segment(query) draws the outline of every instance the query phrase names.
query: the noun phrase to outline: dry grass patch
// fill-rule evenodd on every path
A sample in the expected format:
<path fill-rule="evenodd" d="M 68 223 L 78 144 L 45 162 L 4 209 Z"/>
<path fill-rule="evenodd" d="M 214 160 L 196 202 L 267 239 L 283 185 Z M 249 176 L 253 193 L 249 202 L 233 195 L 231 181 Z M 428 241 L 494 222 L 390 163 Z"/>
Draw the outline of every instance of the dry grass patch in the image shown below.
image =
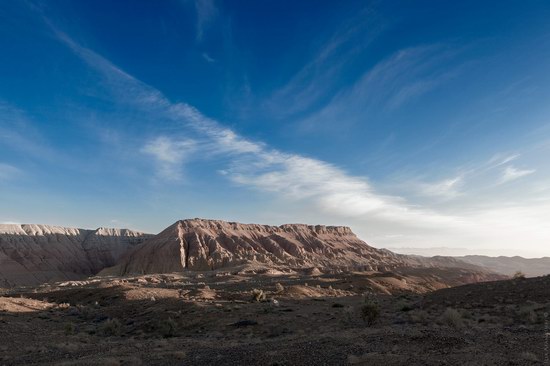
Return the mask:
<path fill-rule="evenodd" d="M 464 324 L 464 322 L 461 313 L 455 309 L 451 308 L 447 308 L 440 318 L 441 322 L 446 325 L 455 328 L 461 328 Z"/>

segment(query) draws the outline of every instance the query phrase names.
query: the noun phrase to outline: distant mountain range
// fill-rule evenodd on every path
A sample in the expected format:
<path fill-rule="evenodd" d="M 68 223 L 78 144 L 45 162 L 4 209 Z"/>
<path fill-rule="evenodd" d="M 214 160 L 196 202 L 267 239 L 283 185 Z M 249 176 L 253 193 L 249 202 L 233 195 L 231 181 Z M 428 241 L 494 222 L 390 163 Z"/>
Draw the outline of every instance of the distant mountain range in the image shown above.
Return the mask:
<path fill-rule="evenodd" d="M 493 257 L 477 255 L 467 255 L 469 256 L 455 257 L 462 261 L 486 268 L 498 273 L 510 276 L 512 276 L 518 271 L 520 271 L 528 277 L 535 277 L 550 274 L 550 257 L 536 258 L 525 258 L 517 256 L 511 257 L 500 256 L 498 257 Z"/>
<path fill-rule="evenodd" d="M 61 281 L 81 279 L 96 274 L 104 268 L 115 265 L 121 256 L 131 248 L 141 243 L 153 235 L 122 229 L 99 228 L 95 230 L 91 230 L 31 224 L 0 224 L 0 286 L 33 285 L 51 281 Z"/>
<path fill-rule="evenodd" d="M 101 229 L 91 230 L 35 225 L 0 225 L 0 286 L 35 285 L 46 282 L 82 279 L 96 274 L 125 275 L 193 271 L 209 271 L 250 267 L 258 270 L 302 271 L 306 269 L 321 272 L 365 271 L 375 273 L 420 273 L 439 287 L 505 278 L 488 267 L 473 262 L 450 257 L 426 257 L 397 254 L 388 250 L 374 248 L 358 238 L 349 227 L 295 224 L 273 226 L 199 219 L 177 221 L 157 235 L 147 234 L 124 229 Z"/>
<path fill-rule="evenodd" d="M 526 258 L 519 256 L 500 256 L 478 255 L 474 254 L 468 255 L 463 255 L 470 250 L 463 248 L 448 248 L 444 247 L 434 248 L 389 248 L 388 249 L 397 253 L 433 258 L 442 257 L 452 257 L 467 263 L 483 267 L 495 272 L 509 276 L 513 276 L 518 271 L 520 271 L 529 277 L 535 277 L 550 274 L 550 257 L 532 258 Z M 436 253 L 440 255 L 434 255 Z"/>

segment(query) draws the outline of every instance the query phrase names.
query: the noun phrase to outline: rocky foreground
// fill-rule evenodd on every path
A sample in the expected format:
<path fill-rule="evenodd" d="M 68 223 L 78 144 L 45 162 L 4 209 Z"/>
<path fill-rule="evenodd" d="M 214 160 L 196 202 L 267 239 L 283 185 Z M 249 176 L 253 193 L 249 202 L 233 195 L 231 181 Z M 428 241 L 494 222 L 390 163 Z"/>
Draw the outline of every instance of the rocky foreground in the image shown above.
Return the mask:
<path fill-rule="evenodd" d="M 115 278 L 96 278 L 28 289 L 10 289 L 0 297 L 0 364 L 5 365 L 348 365 L 541 365 L 547 357 L 548 339 L 545 335 L 546 314 L 550 311 L 550 277 L 481 283 L 419 293 L 431 281 L 429 275 L 389 274 L 360 272 L 343 274 L 235 274 L 209 271 Z"/>
<path fill-rule="evenodd" d="M 156 236 L 121 230 L 84 230 L 25 225 L 4 228 L 0 238 L 0 276 L 5 280 L 0 288 L 0 365 L 318 365 L 527 365 L 540 363 L 546 359 L 545 315 L 550 311 L 550 277 L 512 280 L 481 267 L 448 257 L 427 258 L 402 255 L 374 248 L 356 237 L 349 228 L 300 225 L 271 226 L 196 219 L 179 221 Z"/>

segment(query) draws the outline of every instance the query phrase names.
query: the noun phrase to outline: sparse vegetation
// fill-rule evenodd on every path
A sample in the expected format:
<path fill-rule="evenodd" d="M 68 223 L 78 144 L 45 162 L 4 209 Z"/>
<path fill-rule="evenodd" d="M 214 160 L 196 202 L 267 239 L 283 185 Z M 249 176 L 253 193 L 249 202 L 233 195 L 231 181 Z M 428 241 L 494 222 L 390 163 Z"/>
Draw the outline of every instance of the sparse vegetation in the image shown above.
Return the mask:
<path fill-rule="evenodd" d="M 520 357 L 525 360 L 535 362 L 539 362 L 539 358 L 535 354 L 531 352 L 526 351 L 521 353 Z"/>
<path fill-rule="evenodd" d="M 159 330 L 162 336 L 166 338 L 175 336 L 177 331 L 177 323 L 173 319 L 169 317 L 169 318 L 161 320 L 159 323 Z"/>
<path fill-rule="evenodd" d="M 513 279 L 520 280 L 522 280 L 526 278 L 526 275 L 521 271 L 516 271 L 514 275 L 513 274 Z"/>
<path fill-rule="evenodd" d="M 99 330 L 99 334 L 105 336 L 118 336 L 121 334 L 122 330 L 122 326 L 119 320 L 117 319 L 107 319 L 105 322 L 100 325 Z"/>
<path fill-rule="evenodd" d="M 260 289 L 253 289 L 252 292 L 252 296 L 253 300 L 257 302 L 264 301 L 266 300 L 266 294 Z"/>
<path fill-rule="evenodd" d="M 447 308 L 441 317 L 441 320 L 443 324 L 456 328 L 459 328 L 463 326 L 463 319 L 461 314 L 455 309 L 451 308 Z"/>
<path fill-rule="evenodd" d="M 65 335 L 70 335 L 75 334 L 76 328 L 74 324 L 72 323 L 65 323 L 64 327 L 64 331 Z"/>
<path fill-rule="evenodd" d="M 538 322 L 538 318 L 537 314 L 534 310 L 533 306 L 522 306 L 518 311 L 518 315 L 522 321 L 523 321 L 530 324 L 535 324 Z"/>
<path fill-rule="evenodd" d="M 524 365 L 541 363 L 543 352 L 532 343 L 533 335 L 542 330 L 543 314 L 550 311 L 548 300 L 550 277 L 475 284 L 422 294 L 409 293 L 383 294 L 378 289 L 369 287 L 376 278 L 362 273 L 348 274 L 339 282 L 341 274 L 328 274 L 318 279 L 323 291 L 316 289 L 317 283 L 310 280 L 309 288 L 302 286 L 303 280 L 296 274 L 278 276 L 246 274 L 227 279 L 228 288 L 215 276 L 205 277 L 206 284 L 197 286 L 186 272 L 163 282 L 148 281 L 145 286 L 134 281 L 127 285 L 118 278 L 107 278 L 98 286 L 83 285 L 79 289 L 47 288 L 38 293 L 26 293 L 27 299 L 15 297 L 0 298 L 0 323 L 0 329 L 11 336 L 5 341 L 9 348 L 3 351 L 0 341 L 0 363 L 12 364 L 39 363 L 46 358 L 56 363 L 84 357 L 104 365 L 106 359 L 112 358 L 121 364 L 169 364 L 186 363 L 216 364 L 221 360 L 217 356 L 227 349 L 239 364 L 246 360 L 253 364 L 267 361 L 261 354 L 266 348 L 259 342 L 277 338 L 277 344 L 292 350 L 276 356 L 278 364 L 304 364 L 303 347 L 319 353 L 331 364 L 343 364 L 347 361 L 339 356 L 354 352 L 358 364 L 412 364 L 437 363 L 443 354 L 449 357 L 449 364 L 503 364 L 507 356 L 513 364 Z M 30 331 L 36 332 L 33 343 L 19 354 L 15 346 L 24 343 Z M 181 352 L 181 345 L 190 341 L 195 348 Z M 346 352 L 338 353 L 346 340 L 353 342 Z M 180 300 L 178 289 L 188 288 L 189 294 Z M 57 304 L 70 301 L 73 305 L 61 311 Z M 327 336 L 336 338 L 334 344 L 326 341 Z M 465 347 L 473 351 L 474 355 L 462 351 Z M 353 291 L 346 290 L 352 282 L 355 286 Z M 93 307 L 96 300 L 102 304 L 100 308 Z M 20 326 L 29 331 L 17 333 Z M 216 291 L 216 298 L 205 296 Z M 335 287 L 333 291 L 328 291 L 328 283 Z M 305 342 L 294 342 L 300 336 Z M 221 345 L 211 346 L 215 339 Z M 154 294 L 156 302 L 148 301 Z M 212 290 L 205 290 L 208 283 Z"/>
<path fill-rule="evenodd" d="M 92 317 L 93 315 L 93 313 L 89 306 L 83 305 L 77 305 L 76 308 L 78 310 L 78 314 L 81 318 L 86 319 L 88 319 Z"/>
<path fill-rule="evenodd" d="M 397 303 L 397 308 L 399 311 L 406 312 L 413 310 L 414 308 L 413 304 L 406 300 L 402 300 Z"/>
<path fill-rule="evenodd" d="M 367 324 L 369 326 L 373 325 L 379 317 L 380 313 L 380 308 L 378 304 L 372 300 L 365 300 L 365 302 L 361 305 L 360 309 L 360 313 L 362 318 Z"/>
<path fill-rule="evenodd" d="M 423 324 L 427 323 L 429 318 L 429 314 L 425 311 L 423 310 L 419 310 L 417 311 L 413 311 L 409 312 L 409 319 L 411 323 L 419 323 Z"/>

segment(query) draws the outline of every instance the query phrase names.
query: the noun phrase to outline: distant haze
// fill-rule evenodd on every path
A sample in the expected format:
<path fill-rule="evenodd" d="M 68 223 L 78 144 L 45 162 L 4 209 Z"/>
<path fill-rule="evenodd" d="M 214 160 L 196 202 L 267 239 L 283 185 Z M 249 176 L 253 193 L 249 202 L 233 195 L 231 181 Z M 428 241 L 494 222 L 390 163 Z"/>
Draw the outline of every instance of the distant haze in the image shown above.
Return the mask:
<path fill-rule="evenodd" d="M 503 249 L 472 249 L 464 248 L 442 247 L 416 248 L 412 247 L 387 247 L 386 249 L 390 250 L 396 253 L 403 254 L 417 255 L 430 257 L 435 256 L 457 256 L 480 255 L 494 257 L 505 256 L 509 257 L 516 256 L 520 256 L 526 258 L 537 258 L 546 257 L 548 253 L 540 251 L 541 252 L 518 249 L 517 250 Z"/>

